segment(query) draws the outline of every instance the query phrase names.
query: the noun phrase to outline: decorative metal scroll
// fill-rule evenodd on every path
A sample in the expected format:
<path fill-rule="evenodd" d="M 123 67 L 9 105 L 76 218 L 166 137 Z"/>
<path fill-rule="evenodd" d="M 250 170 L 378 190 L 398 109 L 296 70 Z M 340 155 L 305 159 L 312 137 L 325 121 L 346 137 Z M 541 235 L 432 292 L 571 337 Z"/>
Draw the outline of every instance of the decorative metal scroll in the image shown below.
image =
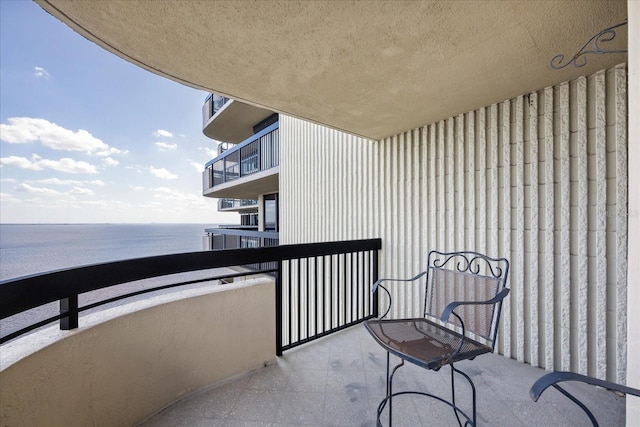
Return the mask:
<path fill-rule="evenodd" d="M 584 55 L 593 54 L 627 53 L 627 49 L 607 49 L 606 45 L 603 47 L 600 43 L 605 44 L 614 40 L 616 37 L 616 29 L 623 26 L 627 25 L 627 19 L 625 21 L 605 29 L 591 37 L 573 57 L 568 61 L 564 63 L 565 55 L 563 54 L 559 54 L 553 57 L 550 63 L 551 68 L 556 69 L 562 69 L 572 64 L 576 67 L 582 67 L 586 65 L 587 59 Z"/>

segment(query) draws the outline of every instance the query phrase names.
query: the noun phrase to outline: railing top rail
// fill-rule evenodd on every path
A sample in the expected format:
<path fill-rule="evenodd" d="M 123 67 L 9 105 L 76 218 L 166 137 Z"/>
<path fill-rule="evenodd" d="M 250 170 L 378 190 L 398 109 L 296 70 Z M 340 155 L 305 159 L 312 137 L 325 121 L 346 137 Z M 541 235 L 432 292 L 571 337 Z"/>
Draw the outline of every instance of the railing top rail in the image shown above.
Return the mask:
<path fill-rule="evenodd" d="M 230 155 L 239 150 L 245 146 L 257 140 L 263 136 L 279 128 L 279 120 L 264 129 L 246 139 L 232 148 L 226 150 L 215 158 L 211 160 L 205 164 L 205 169 L 207 168 L 217 161 L 225 157 Z"/>
<path fill-rule="evenodd" d="M 269 247 L 184 253 L 123 260 L 72 268 L 0 281 L 0 320 L 29 309 L 75 295 L 103 288 L 132 281 L 185 272 L 266 262 L 381 249 L 381 239 L 360 240 L 275 246 Z"/>

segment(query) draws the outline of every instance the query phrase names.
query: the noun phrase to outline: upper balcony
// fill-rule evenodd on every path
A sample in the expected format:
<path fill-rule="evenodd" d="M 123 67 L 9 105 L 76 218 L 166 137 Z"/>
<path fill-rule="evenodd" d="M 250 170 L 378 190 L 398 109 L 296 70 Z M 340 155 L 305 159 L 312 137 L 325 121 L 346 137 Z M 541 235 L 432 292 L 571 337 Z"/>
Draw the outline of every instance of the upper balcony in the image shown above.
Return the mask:
<path fill-rule="evenodd" d="M 246 212 L 257 211 L 258 207 L 258 199 L 236 199 L 224 198 L 218 200 L 218 211 L 229 211 Z"/>
<path fill-rule="evenodd" d="M 203 174 L 203 195 L 209 197 L 243 199 L 257 199 L 257 195 L 278 192 L 279 154 L 279 123 L 275 122 L 233 148 L 225 151 L 220 155 L 206 164 Z"/>
<path fill-rule="evenodd" d="M 236 144 L 245 140 L 254 134 L 254 126 L 264 121 L 274 114 L 273 111 L 257 107 L 237 101 L 232 100 L 216 94 L 211 94 L 205 101 L 203 108 L 203 133 L 208 137 L 220 141 L 230 142 Z"/>

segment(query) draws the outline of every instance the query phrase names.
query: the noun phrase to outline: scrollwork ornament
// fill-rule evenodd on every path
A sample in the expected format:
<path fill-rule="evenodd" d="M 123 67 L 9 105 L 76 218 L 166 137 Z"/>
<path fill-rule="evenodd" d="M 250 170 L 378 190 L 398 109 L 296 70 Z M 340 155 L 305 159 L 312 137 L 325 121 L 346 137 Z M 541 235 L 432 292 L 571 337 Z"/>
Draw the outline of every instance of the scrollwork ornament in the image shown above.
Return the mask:
<path fill-rule="evenodd" d="M 551 68 L 556 69 L 562 69 L 572 64 L 577 68 L 585 66 L 587 62 L 586 54 L 604 54 L 627 53 L 627 49 L 608 49 L 602 46 L 601 43 L 605 44 L 614 40 L 617 34 L 615 29 L 627 25 L 627 19 L 625 21 L 605 29 L 590 38 L 574 56 L 568 61 L 564 63 L 565 58 L 565 54 L 559 54 L 553 57 L 550 63 Z"/>

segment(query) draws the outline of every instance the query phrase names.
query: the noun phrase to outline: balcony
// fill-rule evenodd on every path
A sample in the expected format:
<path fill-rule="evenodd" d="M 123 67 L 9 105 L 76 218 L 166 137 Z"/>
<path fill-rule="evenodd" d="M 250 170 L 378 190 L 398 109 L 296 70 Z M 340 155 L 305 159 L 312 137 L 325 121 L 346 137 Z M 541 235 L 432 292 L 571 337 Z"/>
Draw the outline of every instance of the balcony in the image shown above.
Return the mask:
<path fill-rule="evenodd" d="M 203 196 L 222 198 L 255 199 L 259 195 L 278 191 L 279 155 L 279 125 L 277 121 L 235 147 L 225 151 L 220 155 L 205 165 L 205 169 L 203 173 Z"/>
<path fill-rule="evenodd" d="M 278 246 L 279 242 L 279 233 L 268 231 L 257 231 L 257 227 L 246 227 L 236 226 L 232 228 L 210 228 L 205 230 L 209 237 L 210 241 L 209 246 L 211 250 L 269 247 Z"/>
<path fill-rule="evenodd" d="M 206 99 L 202 109 L 203 119 L 203 128 L 211 117 L 215 115 L 230 99 L 217 94 L 210 94 Z"/>
<path fill-rule="evenodd" d="M 359 426 L 374 427 L 377 407 L 385 394 L 385 373 L 386 353 L 366 332 L 362 325 L 357 325 L 287 352 L 272 364 L 249 373 L 227 383 L 213 385 L 169 407 L 142 423 L 143 427 L 224 425 Z M 529 388 L 546 371 L 494 354 L 486 354 L 470 362 L 459 363 L 458 368 L 474 373 L 478 399 L 478 425 L 483 426 L 590 426 L 588 417 L 558 392 L 552 391 L 536 404 L 529 398 Z M 431 399 L 401 396 L 394 400 L 394 426 L 458 426 L 452 409 Z M 625 426 L 625 399 L 607 390 L 570 384 L 566 387 L 590 406 L 602 426 Z M 394 390 L 412 389 L 449 397 L 451 392 L 447 370 L 432 373 L 408 363 L 395 374 Z M 382 418 L 382 425 L 388 426 L 386 414 Z M 462 389 L 460 397 L 464 398 L 467 390 Z"/>
<path fill-rule="evenodd" d="M 218 200 L 218 211 L 235 211 L 239 212 L 248 211 L 253 211 L 258 209 L 258 199 L 231 199 L 225 198 Z"/>
<path fill-rule="evenodd" d="M 61 312 L 1 338 L 0 367 L 0 401 L 3 425 L 47 425 L 53 421 L 59 425 L 133 425 L 173 402 L 208 386 L 273 363 L 276 355 L 377 315 L 377 297 L 367 292 L 369 284 L 377 279 L 378 255 L 381 245 L 380 239 L 263 248 L 185 253 L 127 260 L 75 268 L 0 282 L 0 317 L 3 321 L 26 310 L 59 301 Z M 224 273 L 206 280 L 244 277 L 248 279 L 236 283 L 174 292 L 144 299 L 95 313 L 79 316 L 87 310 L 118 300 L 187 284 L 176 283 L 117 296 L 102 294 L 103 300 L 80 307 L 86 293 L 143 279 L 158 278 L 181 273 L 240 266 L 254 263 L 276 263 L 275 269 L 245 273 Z M 25 335 L 30 330 L 58 320 L 61 328 L 51 327 Z M 341 308 L 333 314 L 329 307 Z"/>
<path fill-rule="evenodd" d="M 216 94 L 212 94 L 206 99 L 203 109 L 203 133 L 208 137 L 220 141 L 230 142 L 235 144 L 240 143 L 254 134 L 254 126 L 259 123 L 267 119 L 275 113 L 273 111 L 257 107 L 244 103 L 226 98 Z"/>
<path fill-rule="evenodd" d="M 364 241 L 337 242 L 215 252 L 201 252 L 136 259 L 83 267 L 1 282 L 0 287 L 0 313 L 2 320 L 35 304 L 61 300 L 66 308 L 54 317 L 74 325 L 71 332 L 53 327 L 3 344 L 0 360 L 0 399 L 4 425 L 135 425 L 153 426 L 206 425 L 375 425 L 376 408 L 385 391 L 384 378 L 386 355 L 358 322 L 377 314 L 377 296 L 365 290 L 377 277 L 379 239 Z M 480 425 L 586 425 L 586 416 L 557 392 L 548 392 L 538 404 L 531 401 L 527 390 L 545 371 L 495 354 L 488 354 L 457 365 L 475 378 L 478 395 L 478 413 Z M 259 276 L 229 285 L 182 291 L 158 296 L 82 317 L 78 323 L 77 294 L 136 279 L 250 263 L 277 262 L 277 279 Z M 404 396 L 394 400 L 394 421 L 401 426 L 430 425 L 456 425 L 454 413 L 439 402 Z M 606 390 L 568 385 L 594 411 L 602 426 L 623 426 L 625 421 L 625 399 Z M 397 372 L 394 390 L 413 389 L 448 394 L 447 373 L 432 373 L 408 364 Z"/>

